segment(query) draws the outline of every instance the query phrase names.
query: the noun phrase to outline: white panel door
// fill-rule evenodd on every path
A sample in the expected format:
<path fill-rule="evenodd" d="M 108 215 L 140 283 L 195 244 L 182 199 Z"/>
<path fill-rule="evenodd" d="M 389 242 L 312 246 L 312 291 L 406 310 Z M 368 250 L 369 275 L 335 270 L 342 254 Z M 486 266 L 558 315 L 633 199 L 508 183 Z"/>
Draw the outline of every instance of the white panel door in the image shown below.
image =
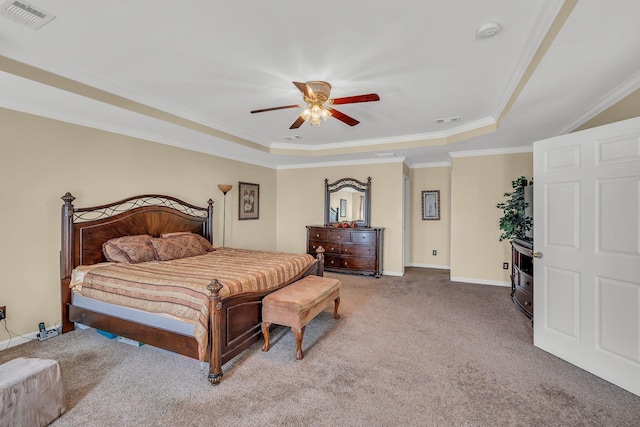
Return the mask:
<path fill-rule="evenodd" d="M 542 256 L 534 261 L 534 345 L 640 396 L 640 117 L 534 143 L 534 251 Z"/>

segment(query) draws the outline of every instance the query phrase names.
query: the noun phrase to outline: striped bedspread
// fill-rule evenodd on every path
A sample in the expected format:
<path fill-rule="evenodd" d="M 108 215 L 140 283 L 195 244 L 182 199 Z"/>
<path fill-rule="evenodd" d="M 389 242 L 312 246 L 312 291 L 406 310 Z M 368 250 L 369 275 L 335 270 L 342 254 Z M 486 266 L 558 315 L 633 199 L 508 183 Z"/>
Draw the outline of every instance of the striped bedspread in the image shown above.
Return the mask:
<path fill-rule="evenodd" d="M 165 313 L 195 324 L 195 337 L 199 345 L 200 360 L 204 359 L 207 347 L 209 310 L 209 292 L 207 287 L 215 277 L 223 286 L 220 293 L 222 298 L 240 294 L 264 291 L 275 288 L 294 278 L 314 262 L 314 258 L 307 254 L 294 254 L 226 248 L 219 248 L 204 255 L 168 261 L 154 261 L 135 264 L 113 264 L 95 268 L 85 273 L 80 289 L 83 296 L 106 302 L 158 313 Z"/>

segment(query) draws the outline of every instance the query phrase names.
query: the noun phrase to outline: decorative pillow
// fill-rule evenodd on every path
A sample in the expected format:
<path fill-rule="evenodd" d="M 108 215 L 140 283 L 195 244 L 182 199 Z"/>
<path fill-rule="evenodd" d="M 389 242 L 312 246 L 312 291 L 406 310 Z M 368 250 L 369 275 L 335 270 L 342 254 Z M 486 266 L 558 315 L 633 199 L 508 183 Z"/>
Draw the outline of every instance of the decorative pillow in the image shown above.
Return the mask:
<path fill-rule="evenodd" d="M 193 239 L 200 243 L 207 252 L 215 251 L 216 250 L 208 240 L 204 237 L 198 234 L 190 232 L 175 232 L 171 233 L 165 233 L 161 234 L 162 238 L 178 236 L 193 236 L 187 239 Z"/>
<path fill-rule="evenodd" d="M 130 264 L 157 260 L 157 255 L 151 243 L 152 237 L 149 235 L 136 235 L 132 236 L 127 236 L 111 239 L 103 244 L 103 252 L 107 260 L 113 262 L 126 263 Z"/>
<path fill-rule="evenodd" d="M 207 250 L 195 234 L 182 234 L 152 239 L 151 243 L 160 261 L 184 258 L 206 254 Z"/>

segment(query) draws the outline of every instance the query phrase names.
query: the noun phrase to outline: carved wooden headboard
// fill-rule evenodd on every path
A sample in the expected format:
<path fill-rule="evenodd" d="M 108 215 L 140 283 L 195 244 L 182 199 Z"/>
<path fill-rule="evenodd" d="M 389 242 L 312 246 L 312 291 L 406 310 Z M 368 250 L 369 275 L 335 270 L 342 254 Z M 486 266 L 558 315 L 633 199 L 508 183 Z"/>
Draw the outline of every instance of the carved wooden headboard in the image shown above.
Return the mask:
<path fill-rule="evenodd" d="M 170 196 L 162 195 L 145 195 L 135 196 L 109 204 L 85 208 L 75 208 L 73 204 L 75 197 L 67 193 L 61 198 L 64 202 L 62 209 L 62 228 L 60 261 L 63 331 L 72 330 L 73 326 L 67 319 L 66 305 L 71 302 L 71 291 L 69 287 L 72 270 L 79 265 L 88 265 L 106 261 L 102 252 L 102 245 L 110 239 L 128 235 L 148 234 L 157 237 L 163 233 L 188 231 L 202 235 L 211 242 L 213 233 L 213 202 L 210 198 L 207 207 L 199 207 Z"/>

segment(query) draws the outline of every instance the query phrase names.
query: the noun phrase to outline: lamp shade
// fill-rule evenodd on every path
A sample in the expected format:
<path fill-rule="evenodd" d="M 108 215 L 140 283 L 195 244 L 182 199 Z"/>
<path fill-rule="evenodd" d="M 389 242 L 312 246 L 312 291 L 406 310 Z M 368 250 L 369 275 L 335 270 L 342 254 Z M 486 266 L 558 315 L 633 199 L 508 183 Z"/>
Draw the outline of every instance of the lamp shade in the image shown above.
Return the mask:
<path fill-rule="evenodd" d="M 218 188 L 226 195 L 226 193 L 232 189 L 232 185 L 226 184 L 218 184 Z"/>

